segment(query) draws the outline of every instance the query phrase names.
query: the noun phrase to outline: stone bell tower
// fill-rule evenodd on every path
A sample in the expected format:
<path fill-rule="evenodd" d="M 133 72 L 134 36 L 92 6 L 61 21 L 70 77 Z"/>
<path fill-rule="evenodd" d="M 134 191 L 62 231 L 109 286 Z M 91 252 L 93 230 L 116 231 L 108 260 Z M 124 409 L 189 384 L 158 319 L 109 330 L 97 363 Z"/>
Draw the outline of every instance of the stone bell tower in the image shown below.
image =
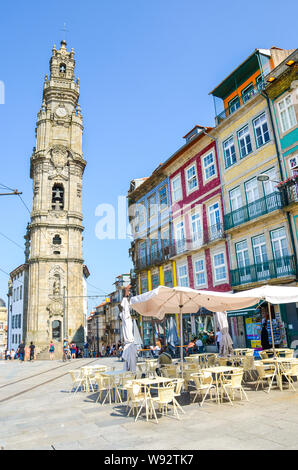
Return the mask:
<path fill-rule="evenodd" d="M 75 65 L 73 49 L 68 53 L 66 41 L 62 41 L 59 51 L 54 45 L 50 62 L 50 76 L 45 75 L 42 106 L 38 114 L 36 133 L 36 144 L 31 159 L 30 176 L 33 181 L 33 206 L 31 215 L 30 232 L 31 247 L 29 263 L 28 312 L 26 342 L 33 341 L 38 348 L 43 349 L 53 340 L 61 343 L 64 337 L 79 344 L 83 342 L 84 327 L 83 300 L 82 215 L 81 195 L 82 191 L 82 177 L 86 163 L 82 154 L 82 137 L 83 129 L 81 109 L 78 103 L 79 95 L 79 79 L 75 79 L 74 73 Z"/>

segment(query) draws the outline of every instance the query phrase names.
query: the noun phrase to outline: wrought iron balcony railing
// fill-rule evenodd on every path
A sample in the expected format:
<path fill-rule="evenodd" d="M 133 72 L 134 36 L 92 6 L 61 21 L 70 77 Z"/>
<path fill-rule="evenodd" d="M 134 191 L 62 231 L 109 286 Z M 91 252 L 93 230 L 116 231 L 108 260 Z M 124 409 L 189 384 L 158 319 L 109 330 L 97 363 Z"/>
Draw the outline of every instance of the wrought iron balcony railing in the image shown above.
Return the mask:
<path fill-rule="evenodd" d="M 237 269 L 231 270 L 231 286 L 236 286 L 253 283 L 266 280 L 296 275 L 296 268 L 295 263 L 294 256 L 287 256 L 285 257 L 266 261 L 262 263 L 254 264 L 243 267 Z"/>
<path fill-rule="evenodd" d="M 196 233 L 195 238 L 190 240 L 184 238 L 175 240 L 167 246 L 152 253 L 138 258 L 134 262 L 134 269 L 137 271 L 161 264 L 166 260 L 177 255 L 198 249 L 202 246 L 224 238 L 225 236 L 223 223 L 218 223 L 208 227 L 208 229 L 200 233 Z"/>
<path fill-rule="evenodd" d="M 216 125 L 218 125 L 225 119 L 235 112 L 244 105 L 253 97 L 260 93 L 260 91 L 265 87 L 264 82 L 260 82 L 257 86 L 251 86 L 247 91 L 242 94 L 240 95 L 242 96 L 237 95 L 236 99 L 234 99 L 232 103 L 230 103 L 228 108 L 226 108 L 220 113 L 216 115 L 215 119 Z"/>
<path fill-rule="evenodd" d="M 170 247 L 170 257 L 176 256 L 180 254 L 198 249 L 204 245 L 207 245 L 217 240 L 225 238 L 224 227 L 222 223 L 218 223 L 208 227 L 208 229 L 203 231 L 199 233 L 196 233 L 194 239 L 186 240 L 188 239 L 181 239 L 175 240 L 173 244 Z"/>
<path fill-rule="evenodd" d="M 170 246 L 166 246 L 154 252 L 149 255 L 143 256 L 135 260 L 134 265 L 136 271 L 149 268 L 149 267 L 161 264 L 164 261 L 169 258 L 170 254 Z"/>
<path fill-rule="evenodd" d="M 285 206 L 285 201 L 282 193 L 278 192 L 275 192 L 270 194 L 251 203 L 247 204 L 240 208 L 229 213 L 224 215 L 224 226 L 226 230 L 247 222 L 251 220 L 281 208 Z"/>

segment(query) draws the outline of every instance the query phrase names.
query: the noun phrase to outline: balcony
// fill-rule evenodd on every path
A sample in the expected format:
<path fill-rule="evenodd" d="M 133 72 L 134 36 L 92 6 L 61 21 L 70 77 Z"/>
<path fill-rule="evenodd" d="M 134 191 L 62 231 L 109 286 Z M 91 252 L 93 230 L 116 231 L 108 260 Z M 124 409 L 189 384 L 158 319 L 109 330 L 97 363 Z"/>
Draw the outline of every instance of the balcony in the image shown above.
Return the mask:
<path fill-rule="evenodd" d="M 288 179 L 287 181 L 281 182 L 278 186 L 282 194 L 285 201 L 285 205 L 289 205 L 298 202 L 298 172 L 295 172 L 296 174 Z"/>
<path fill-rule="evenodd" d="M 167 246 L 149 255 L 138 258 L 134 263 L 135 270 L 138 271 L 162 264 L 163 262 L 169 258 L 170 248 L 170 246 Z"/>
<path fill-rule="evenodd" d="M 294 256 L 287 256 L 282 258 L 270 260 L 262 263 L 250 265 L 233 270 L 231 270 L 231 286 L 237 286 L 269 280 L 269 279 L 273 279 L 291 276 L 296 276 L 296 268 L 294 258 Z"/>
<path fill-rule="evenodd" d="M 242 224 L 259 217 L 263 215 L 271 212 L 283 208 L 285 204 L 283 194 L 279 192 L 275 192 L 266 196 L 244 206 L 225 215 L 224 216 L 224 224 L 225 230 L 227 230 Z"/>
<path fill-rule="evenodd" d="M 233 104 L 231 101 L 228 108 L 224 108 L 221 112 L 216 115 L 215 119 L 216 125 L 218 125 L 225 119 L 231 115 L 244 105 L 252 98 L 261 92 L 265 85 L 264 82 L 260 82 L 256 88 L 256 86 L 252 86 L 243 93 L 242 92 L 241 96 L 237 95 L 237 99 L 232 100 Z"/>
<path fill-rule="evenodd" d="M 225 238 L 224 227 L 222 223 L 219 223 L 214 225 L 210 226 L 205 231 L 196 234 L 196 239 L 186 240 L 187 239 L 176 240 L 170 247 L 170 258 L 187 252 L 196 250 L 211 243 Z"/>

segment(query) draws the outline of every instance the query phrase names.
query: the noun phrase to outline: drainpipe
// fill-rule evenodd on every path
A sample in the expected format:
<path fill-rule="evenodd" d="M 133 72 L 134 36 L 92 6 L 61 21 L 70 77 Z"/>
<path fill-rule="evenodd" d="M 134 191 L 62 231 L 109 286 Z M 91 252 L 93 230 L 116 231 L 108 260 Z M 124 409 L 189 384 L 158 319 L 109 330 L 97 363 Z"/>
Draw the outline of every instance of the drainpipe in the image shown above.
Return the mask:
<path fill-rule="evenodd" d="M 274 123 L 270 104 L 270 100 L 266 92 L 264 91 L 260 91 L 260 93 L 266 100 L 270 118 L 271 125 L 273 133 L 275 147 L 277 156 L 280 174 L 281 180 L 283 180 L 284 176 L 281 161 L 280 153 L 277 140 Z M 289 228 L 290 236 L 295 263 L 296 273 L 296 280 L 298 276 L 297 256 L 295 247 L 295 243 L 292 226 L 291 222 L 291 218 L 289 213 L 288 211 L 286 212 L 287 216 L 288 224 Z"/>

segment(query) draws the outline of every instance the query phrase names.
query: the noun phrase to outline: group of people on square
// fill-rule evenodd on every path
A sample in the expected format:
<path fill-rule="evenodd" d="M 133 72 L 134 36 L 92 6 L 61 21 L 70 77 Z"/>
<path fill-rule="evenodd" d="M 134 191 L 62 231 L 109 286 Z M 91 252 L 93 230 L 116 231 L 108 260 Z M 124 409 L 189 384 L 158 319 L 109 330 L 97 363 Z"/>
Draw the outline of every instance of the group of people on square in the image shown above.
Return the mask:
<path fill-rule="evenodd" d="M 15 351 L 14 348 L 5 350 L 5 354 L 4 359 L 7 360 L 17 360 L 17 359 L 21 362 L 28 361 L 33 362 L 35 359 L 35 346 L 33 342 L 31 341 L 29 346 L 26 346 L 23 340 Z"/>

